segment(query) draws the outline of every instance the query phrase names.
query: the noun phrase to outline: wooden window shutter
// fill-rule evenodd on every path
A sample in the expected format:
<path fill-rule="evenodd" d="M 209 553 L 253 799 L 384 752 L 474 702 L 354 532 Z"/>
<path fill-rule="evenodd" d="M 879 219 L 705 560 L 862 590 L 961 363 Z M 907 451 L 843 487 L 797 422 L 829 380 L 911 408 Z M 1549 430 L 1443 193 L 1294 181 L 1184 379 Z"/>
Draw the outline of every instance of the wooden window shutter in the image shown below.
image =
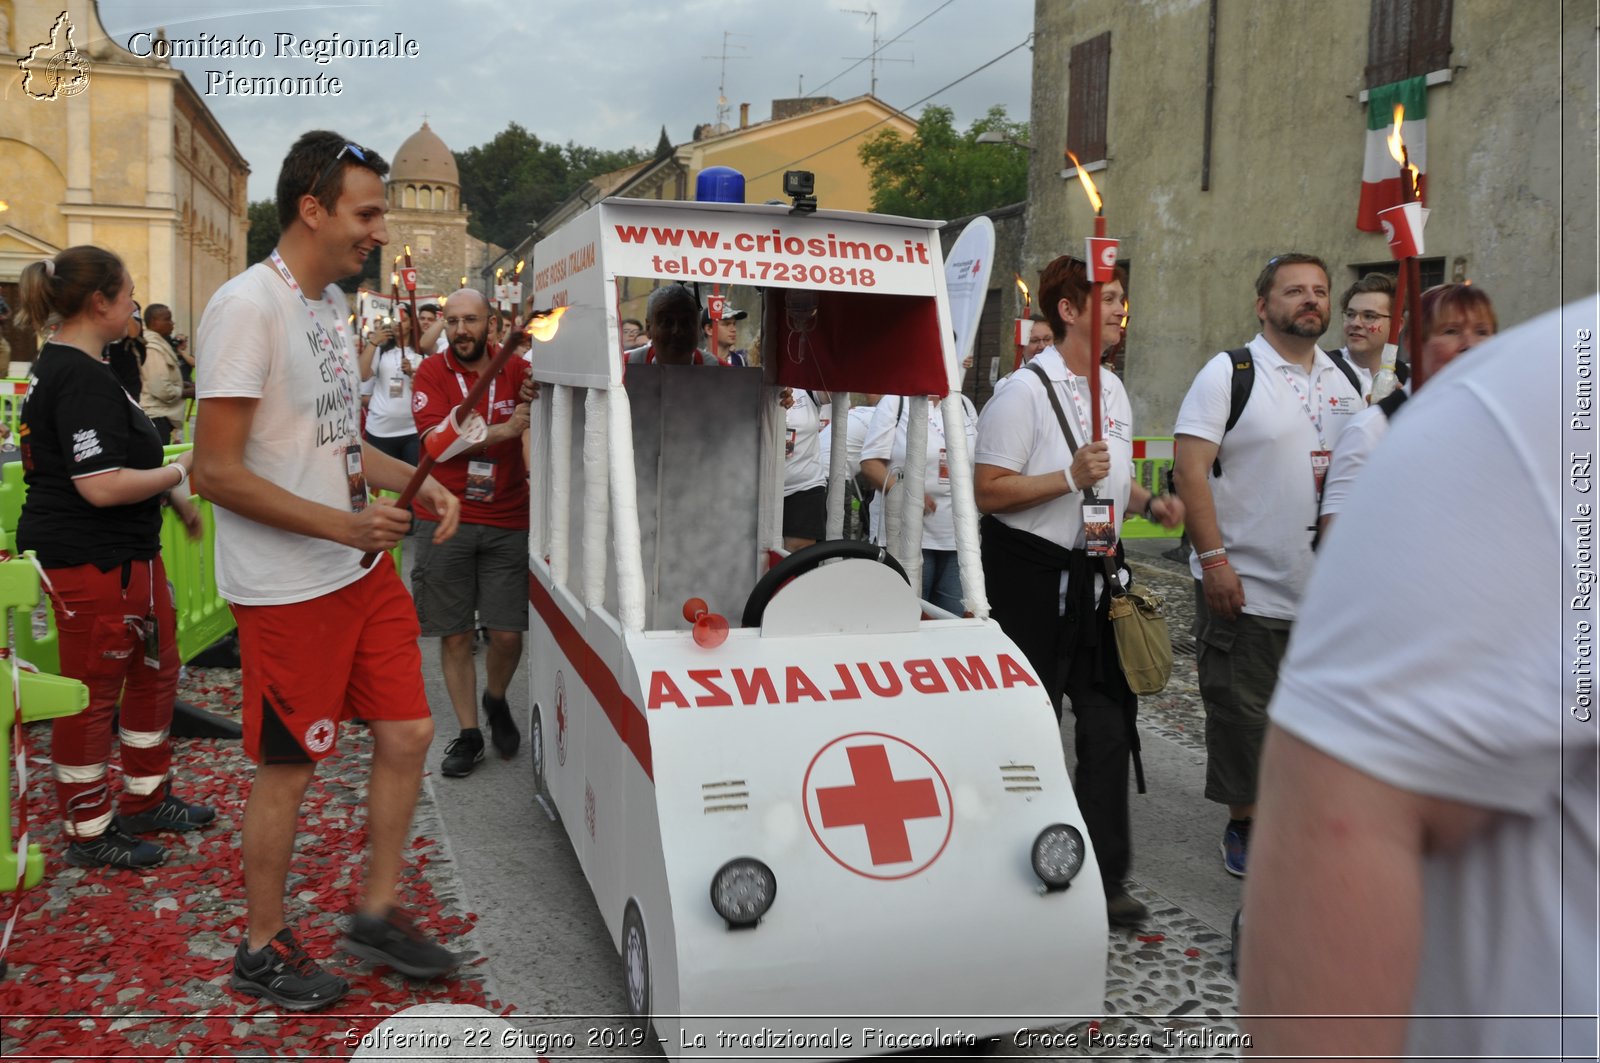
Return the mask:
<path fill-rule="evenodd" d="M 1371 0 L 1369 23 L 1369 53 L 1365 76 L 1366 87 L 1370 88 L 1448 68 L 1451 48 L 1450 33 L 1453 0 Z"/>
<path fill-rule="evenodd" d="M 1425 75 L 1436 70 L 1446 69 L 1450 66 L 1452 0 L 1413 0 L 1412 13 L 1409 76 Z"/>
<path fill-rule="evenodd" d="M 1106 158 L 1107 124 L 1109 88 L 1109 59 L 1111 47 L 1111 32 L 1107 32 L 1075 45 L 1070 56 L 1067 145 L 1084 164 Z"/>
<path fill-rule="evenodd" d="M 1369 52 L 1365 75 L 1366 87 L 1370 88 L 1399 81 L 1407 77 L 1409 64 L 1408 47 L 1412 0 L 1371 0 L 1369 23 Z"/>

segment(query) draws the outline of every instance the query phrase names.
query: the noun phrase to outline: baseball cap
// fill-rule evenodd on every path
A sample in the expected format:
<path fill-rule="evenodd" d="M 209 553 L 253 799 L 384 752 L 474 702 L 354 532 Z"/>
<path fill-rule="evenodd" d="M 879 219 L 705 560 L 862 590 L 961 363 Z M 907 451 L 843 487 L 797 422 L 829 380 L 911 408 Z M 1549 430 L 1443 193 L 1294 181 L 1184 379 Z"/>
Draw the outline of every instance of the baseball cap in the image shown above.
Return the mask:
<path fill-rule="evenodd" d="M 734 320 L 742 320 L 748 318 L 748 313 L 744 310 L 730 310 L 724 312 L 721 319 L 725 321 Z M 710 324 L 712 320 L 709 310 L 702 308 L 701 321 L 702 326 Z"/>

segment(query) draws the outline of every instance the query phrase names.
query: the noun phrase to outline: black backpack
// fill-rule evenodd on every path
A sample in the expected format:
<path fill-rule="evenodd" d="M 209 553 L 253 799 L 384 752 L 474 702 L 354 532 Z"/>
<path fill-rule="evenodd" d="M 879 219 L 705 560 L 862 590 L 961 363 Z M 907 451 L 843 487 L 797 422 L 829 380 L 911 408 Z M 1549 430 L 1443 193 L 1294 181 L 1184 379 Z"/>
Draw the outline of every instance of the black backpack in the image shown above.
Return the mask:
<path fill-rule="evenodd" d="M 1253 356 L 1247 346 L 1226 351 L 1233 365 L 1229 415 L 1224 428 L 1224 436 L 1236 425 L 1250 397 L 1255 379 L 1255 369 Z M 1335 353 L 1332 358 L 1335 365 L 1344 375 L 1359 396 L 1361 392 L 1360 382 L 1352 366 Z M 1219 456 L 1213 461 L 1212 472 L 1214 478 L 1220 478 L 1222 474 L 1219 443 Z"/>

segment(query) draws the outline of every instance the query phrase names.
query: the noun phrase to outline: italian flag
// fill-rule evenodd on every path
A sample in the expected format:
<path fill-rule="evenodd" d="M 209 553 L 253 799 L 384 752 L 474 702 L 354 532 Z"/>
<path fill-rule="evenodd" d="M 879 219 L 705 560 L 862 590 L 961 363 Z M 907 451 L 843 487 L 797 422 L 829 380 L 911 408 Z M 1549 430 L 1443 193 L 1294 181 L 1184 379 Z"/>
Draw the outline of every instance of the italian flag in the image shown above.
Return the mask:
<path fill-rule="evenodd" d="M 1418 168 L 1418 197 L 1426 204 L 1426 84 L 1423 75 L 1374 88 L 1369 91 L 1365 153 L 1357 225 L 1358 229 L 1371 232 L 1382 232 L 1378 211 L 1402 203 L 1400 165 L 1390 153 L 1386 140 L 1392 131 L 1395 104 L 1403 105 L 1404 113 L 1401 131 L 1410 162 Z"/>

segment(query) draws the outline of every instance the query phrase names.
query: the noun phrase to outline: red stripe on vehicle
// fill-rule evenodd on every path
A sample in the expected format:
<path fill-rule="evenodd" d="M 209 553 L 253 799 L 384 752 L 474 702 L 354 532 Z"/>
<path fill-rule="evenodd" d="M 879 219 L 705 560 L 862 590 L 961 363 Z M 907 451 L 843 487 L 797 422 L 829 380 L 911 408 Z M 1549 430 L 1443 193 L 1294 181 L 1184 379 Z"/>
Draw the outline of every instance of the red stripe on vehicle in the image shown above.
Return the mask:
<path fill-rule="evenodd" d="M 599 704 L 619 738 L 632 753 L 647 777 L 653 779 L 652 757 L 647 721 L 639 707 L 628 698 L 610 669 L 583 637 L 548 591 L 530 570 L 529 577 L 529 601 L 544 622 L 559 648 Z"/>

